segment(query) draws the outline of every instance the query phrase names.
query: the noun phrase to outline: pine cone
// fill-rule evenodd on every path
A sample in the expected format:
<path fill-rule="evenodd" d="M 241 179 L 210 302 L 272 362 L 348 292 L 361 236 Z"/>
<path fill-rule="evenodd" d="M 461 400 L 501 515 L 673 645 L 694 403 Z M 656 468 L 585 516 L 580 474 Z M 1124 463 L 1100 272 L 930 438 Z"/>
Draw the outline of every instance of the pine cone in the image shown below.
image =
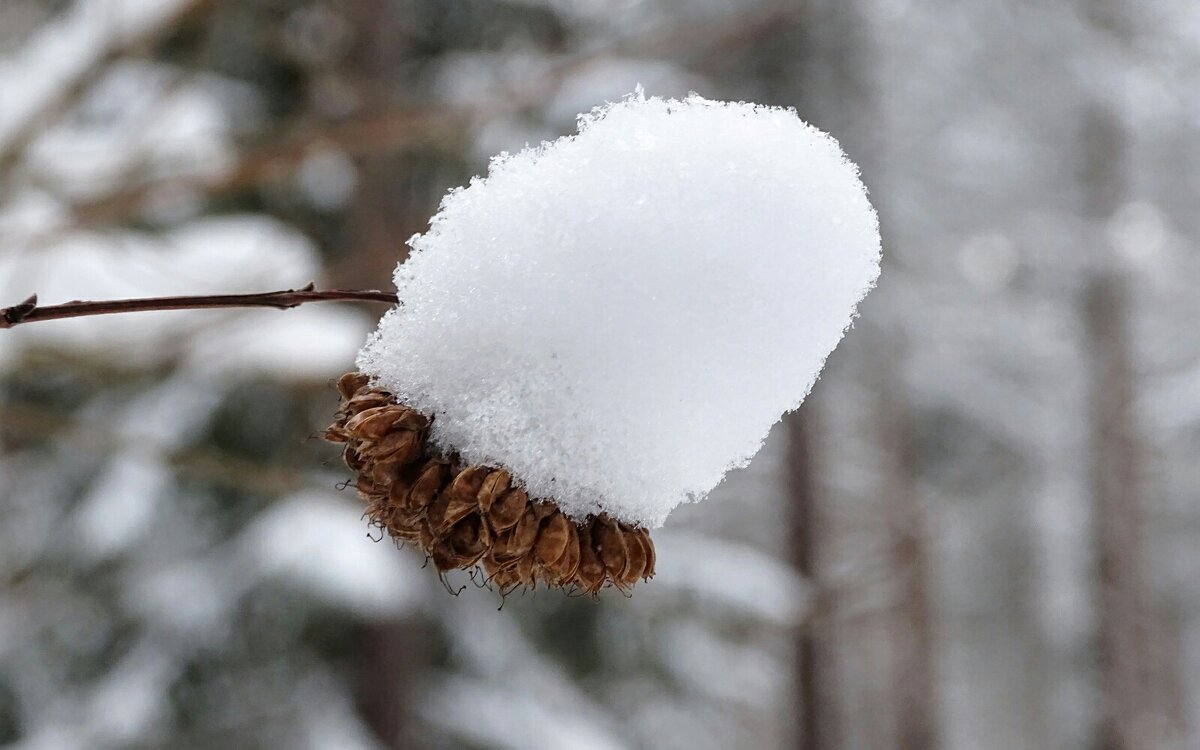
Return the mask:
<path fill-rule="evenodd" d="M 419 545 L 440 572 L 481 567 L 490 583 L 506 594 L 519 586 L 534 588 L 540 581 L 549 587 L 579 590 L 593 595 L 610 583 L 623 591 L 654 575 L 655 551 L 647 529 L 629 525 L 602 514 L 575 523 L 550 500 L 532 500 L 505 469 L 464 464 L 455 456 L 441 456 L 428 442 L 430 418 L 397 402 L 391 394 L 371 387 L 367 375 L 349 372 L 337 382 L 342 406 L 324 438 L 345 444 L 344 460 L 355 475 L 355 487 L 366 502 L 369 518 L 395 539 Z"/>

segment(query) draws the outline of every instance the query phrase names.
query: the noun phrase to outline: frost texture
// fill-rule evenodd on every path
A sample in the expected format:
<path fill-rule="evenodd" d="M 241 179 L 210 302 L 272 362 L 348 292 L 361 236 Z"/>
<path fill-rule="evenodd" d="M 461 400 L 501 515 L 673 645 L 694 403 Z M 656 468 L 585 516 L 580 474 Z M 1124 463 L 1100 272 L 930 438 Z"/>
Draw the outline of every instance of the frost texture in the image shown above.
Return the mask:
<path fill-rule="evenodd" d="M 646 98 L 639 95 L 582 116 L 578 134 L 492 160 L 488 176 L 447 194 L 427 233 L 412 238 L 413 254 L 395 273 L 401 305 L 388 313 L 359 356 L 358 366 L 407 403 L 435 417 L 433 441 L 473 462 L 505 466 L 522 479 L 534 497 L 554 497 L 566 513 L 579 517 L 602 509 L 630 522 L 659 526 L 678 503 L 702 498 L 730 469 L 746 464 L 781 414 L 799 406 L 879 273 L 880 245 L 877 220 L 855 168 L 831 137 L 802 122 L 793 111 L 742 103 Z"/>

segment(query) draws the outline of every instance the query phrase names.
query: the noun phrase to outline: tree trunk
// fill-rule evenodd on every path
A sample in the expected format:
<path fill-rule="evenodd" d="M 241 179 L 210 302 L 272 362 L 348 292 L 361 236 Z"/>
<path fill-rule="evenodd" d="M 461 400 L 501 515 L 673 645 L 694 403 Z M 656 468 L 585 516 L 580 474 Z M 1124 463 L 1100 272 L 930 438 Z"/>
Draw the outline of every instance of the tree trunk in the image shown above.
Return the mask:
<path fill-rule="evenodd" d="M 412 187 L 428 177 L 424 171 L 404 168 L 404 155 L 388 151 L 356 157 L 357 189 L 345 226 L 345 240 L 349 249 L 329 272 L 337 284 L 366 284 L 392 290 L 392 275 L 397 263 L 404 257 L 406 239 L 427 223 L 428 200 L 414 200 Z M 372 623 L 365 634 L 363 661 L 359 669 L 359 694 L 363 715 L 382 747 L 408 750 L 422 745 L 411 725 L 413 688 L 429 657 L 420 644 L 429 642 L 428 622 L 416 616 Z M 387 0 L 352 0 L 341 7 L 359 35 L 342 73 L 362 104 L 356 116 L 396 110 L 403 106 L 401 87 L 404 65 L 410 53 L 397 26 L 402 20 L 399 6 Z"/>
<path fill-rule="evenodd" d="M 1143 510 L 1138 488 L 1136 429 L 1132 412 L 1134 395 L 1133 376 L 1126 325 L 1128 297 L 1125 281 L 1112 273 L 1100 273 L 1090 280 L 1083 303 L 1088 340 L 1089 369 L 1092 374 L 1091 410 L 1092 414 L 1092 489 L 1094 504 L 1099 623 L 1097 645 L 1104 712 L 1099 729 L 1098 747 L 1102 750 L 1141 750 L 1155 746 L 1152 740 L 1154 717 L 1150 646 L 1142 570 L 1142 536 Z"/>
<path fill-rule="evenodd" d="M 1126 198 L 1129 139 L 1115 103 L 1096 97 L 1085 111 L 1082 126 L 1082 192 L 1084 216 L 1090 221 L 1087 250 L 1092 254 L 1091 270 L 1081 297 L 1081 314 L 1086 330 L 1086 367 L 1091 379 L 1090 400 L 1091 426 L 1090 456 L 1096 554 L 1096 600 L 1099 611 L 1096 645 L 1104 712 L 1096 731 L 1099 750 L 1144 750 L 1158 746 L 1163 741 L 1166 715 L 1160 710 L 1163 697 L 1154 666 L 1156 635 L 1142 568 L 1145 513 L 1138 475 L 1140 448 L 1135 413 L 1135 376 L 1129 331 L 1130 305 L 1128 275 L 1106 239 L 1103 228 Z M 1090 0 L 1082 9 L 1094 32 L 1107 35 L 1113 44 L 1126 49 L 1134 37 L 1128 5 L 1112 0 Z"/>
<path fill-rule="evenodd" d="M 366 636 L 367 640 L 363 663 L 360 668 L 359 690 L 363 716 L 384 748 L 413 748 L 418 746 L 410 722 L 409 708 L 415 683 L 409 678 L 423 668 L 425 658 L 422 644 L 430 642 L 432 635 L 415 617 L 371 624 Z"/>
<path fill-rule="evenodd" d="M 805 414 L 793 413 L 786 418 L 787 440 L 787 482 L 792 560 L 794 567 L 813 587 L 813 591 L 820 592 L 818 494 L 813 465 L 812 409 L 804 409 Z M 817 607 L 815 615 L 802 625 L 797 634 L 795 664 L 795 686 L 797 701 L 796 743 L 799 750 L 822 750 L 837 747 L 833 735 L 835 728 L 834 713 L 828 705 L 832 698 L 832 670 L 828 661 L 827 629 L 824 607 Z M 825 598 L 818 592 L 814 600 L 821 601 Z"/>
<path fill-rule="evenodd" d="M 937 680 L 929 579 L 929 560 L 925 516 L 917 486 L 919 471 L 916 436 L 906 390 L 900 377 L 883 377 L 878 392 L 879 435 L 887 458 L 882 501 L 888 517 L 892 566 L 898 603 L 894 612 L 892 693 L 896 715 L 896 747 L 902 750 L 928 750 L 938 745 L 937 720 Z M 893 355 L 880 372 L 895 373 L 900 357 Z"/>
<path fill-rule="evenodd" d="M 1145 750 L 1157 746 L 1162 724 L 1156 716 L 1150 620 L 1142 568 L 1144 509 L 1138 481 L 1138 430 L 1134 414 L 1135 379 L 1128 328 L 1130 302 L 1128 283 L 1101 228 L 1120 206 L 1126 188 L 1123 173 L 1127 139 L 1117 114 L 1105 103 L 1095 102 L 1087 110 L 1083 125 L 1083 191 L 1085 215 L 1091 220 L 1095 261 L 1082 294 L 1081 311 L 1087 339 L 1085 364 L 1091 379 L 1090 406 L 1091 419 L 1090 468 L 1094 521 L 1098 623 L 1096 645 L 1103 710 L 1097 729 L 1098 750 Z M 1114 33 L 1121 31 L 1117 19 L 1105 15 L 1103 27 Z"/>

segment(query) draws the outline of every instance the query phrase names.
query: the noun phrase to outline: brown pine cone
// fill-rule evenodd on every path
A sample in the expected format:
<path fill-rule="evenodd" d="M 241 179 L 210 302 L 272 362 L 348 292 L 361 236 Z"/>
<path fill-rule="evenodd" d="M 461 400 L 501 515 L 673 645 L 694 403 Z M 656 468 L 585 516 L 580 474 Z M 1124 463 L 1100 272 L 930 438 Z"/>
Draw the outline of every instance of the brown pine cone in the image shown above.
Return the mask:
<path fill-rule="evenodd" d="M 655 566 L 654 546 L 647 529 L 620 522 L 603 513 L 578 523 L 565 516 L 552 500 L 532 500 L 505 469 L 482 466 L 463 466 L 456 456 L 441 457 L 428 442 L 430 418 L 397 402 L 391 394 L 371 387 L 367 375 L 349 372 L 337 381 L 342 406 L 324 438 L 345 445 L 344 460 L 355 476 L 354 485 L 367 504 L 368 517 L 395 539 L 419 545 L 440 572 L 481 567 L 490 583 L 506 594 L 520 585 L 531 589 L 541 582 L 552 588 L 576 589 L 594 595 L 608 584 L 625 591 L 638 581 L 653 577 Z"/>

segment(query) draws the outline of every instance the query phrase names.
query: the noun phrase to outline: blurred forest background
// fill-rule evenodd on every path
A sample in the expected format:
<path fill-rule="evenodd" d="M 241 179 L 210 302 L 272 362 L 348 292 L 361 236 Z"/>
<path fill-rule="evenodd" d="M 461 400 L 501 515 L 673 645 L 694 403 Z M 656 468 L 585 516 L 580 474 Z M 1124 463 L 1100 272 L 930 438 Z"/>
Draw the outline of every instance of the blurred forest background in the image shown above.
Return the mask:
<path fill-rule="evenodd" d="M 167 313 L 38 324 L 0 333 L 0 746 L 16 748 L 645 748 L 1144 749 L 1200 747 L 1200 117 L 1200 5 L 1193 0 L 640 0 L 1 0 L 0 5 L 0 307 L 38 292 L 43 300 L 269 290 L 304 285 L 386 289 L 409 236 L 423 230 L 444 192 L 485 171 L 488 156 L 572 131 L 576 114 L 633 91 L 784 104 L 837 137 L 862 170 L 882 217 L 884 276 L 808 402 L 774 431 L 763 453 L 701 505 L 682 507 L 658 533 L 660 576 L 627 600 L 611 591 L 598 602 L 543 593 L 499 601 L 485 590 L 450 597 L 414 552 L 372 542 L 334 448 L 316 438 L 337 405 L 331 380 L 351 367 L 379 306 L 315 305 L 290 311 Z"/>

